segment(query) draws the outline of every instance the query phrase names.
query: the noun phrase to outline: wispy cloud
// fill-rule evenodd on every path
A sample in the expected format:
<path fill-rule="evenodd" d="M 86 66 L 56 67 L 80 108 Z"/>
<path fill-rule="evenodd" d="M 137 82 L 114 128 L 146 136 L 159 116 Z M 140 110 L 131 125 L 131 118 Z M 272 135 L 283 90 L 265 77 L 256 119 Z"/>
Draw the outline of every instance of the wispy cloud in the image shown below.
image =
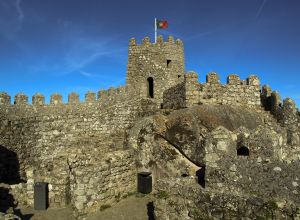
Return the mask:
<path fill-rule="evenodd" d="M 24 18 L 24 14 L 22 8 L 21 9 L 21 4 L 22 0 L 16 0 L 15 5 L 18 15 L 18 19 L 21 23 L 22 22 Z"/>
<path fill-rule="evenodd" d="M 97 75 L 95 74 L 83 71 L 80 71 L 80 74 L 87 77 L 92 78 L 97 77 Z"/>
<path fill-rule="evenodd" d="M 201 32 L 187 37 L 186 36 L 185 41 L 197 39 L 202 37 L 210 35 L 215 34 L 225 29 L 225 27 L 224 26 L 220 26 L 220 27 L 206 31 Z"/>
<path fill-rule="evenodd" d="M 0 0 L 0 34 L 8 39 L 12 39 L 15 38 L 17 34 L 22 28 L 23 21 L 25 16 L 23 10 L 21 6 L 22 2 L 22 0 L 14 0 L 10 1 L 6 0 Z"/>
<path fill-rule="evenodd" d="M 97 78 L 106 79 L 109 78 L 105 75 L 103 75 L 95 73 L 84 71 L 79 71 L 79 74 L 85 77 L 90 78 Z"/>
<path fill-rule="evenodd" d="M 63 46 L 63 51 L 59 51 L 59 57 L 53 58 L 53 56 L 48 59 L 47 56 L 42 59 L 30 67 L 29 72 L 38 73 L 45 73 L 50 74 L 54 76 L 61 76 L 71 74 L 79 74 L 85 77 L 92 78 L 98 78 L 105 79 L 109 78 L 102 73 L 92 72 L 88 70 L 91 65 L 92 67 L 94 62 L 99 62 L 101 68 L 101 59 L 113 59 L 118 60 L 121 54 L 125 54 L 125 51 L 127 51 L 127 47 L 118 47 L 117 41 L 113 38 L 93 38 L 83 33 L 79 32 L 73 32 L 71 31 L 62 36 L 63 42 L 61 43 Z"/>
<path fill-rule="evenodd" d="M 68 74 L 79 70 L 81 74 L 90 77 L 99 77 L 99 75 L 90 73 L 82 70 L 87 66 L 95 61 L 104 57 L 113 57 L 124 50 L 126 48 L 114 46 L 115 42 L 114 39 L 91 39 L 87 37 L 81 37 L 76 37 L 71 40 L 68 50 L 64 56 L 64 63 L 63 63 L 65 70 L 64 74 Z"/>
<path fill-rule="evenodd" d="M 267 0 L 263 0 L 256 14 L 255 19 L 258 19 L 260 16 L 263 10 L 263 9 L 267 2 Z"/>

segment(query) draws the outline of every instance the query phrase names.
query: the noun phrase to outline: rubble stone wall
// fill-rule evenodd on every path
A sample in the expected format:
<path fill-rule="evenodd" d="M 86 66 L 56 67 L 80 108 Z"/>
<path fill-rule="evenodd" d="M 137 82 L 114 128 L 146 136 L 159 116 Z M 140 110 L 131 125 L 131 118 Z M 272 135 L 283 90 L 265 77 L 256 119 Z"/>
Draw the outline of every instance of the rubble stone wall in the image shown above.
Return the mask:
<path fill-rule="evenodd" d="M 155 217 L 158 219 L 169 219 L 180 220 L 184 219 L 188 220 L 193 219 L 206 219 L 210 220 L 215 219 L 239 219 L 243 218 L 248 219 L 296 219 L 300 218 L 299 205 L 294 203 L 289 200 L 283 201 L 277 201 L 269 197 L 260 198 L 252 194 L 248 195 L 244 195 L 236 192 L 223 190 L 219 191 L 209 191 L 200 187 L 197 183 L 195 179 L 181 178 L 163 179 L 158 181 L 157 186 L 158 191 L 156 191 L 154 204 L 155 208 Z"/>
<path fill-rule="evenodd" d="M 174 39 L 171 35 L 166 42 L 163 40 L 162 36 L 158 36 L 157 42 L 151 43 L 149 37 L 145 37 L 139 45 L 134 38 L 130 39 L 126 79 L 126 85 L 128 88 L 128 92 L 137 96 L 144 97 L 150 97 L 148 79 L 152 77 L 154 92 L 153 97 L 159 105 L 163 102 L 163 92 L 167 89 L 183 81 L 184 79 L 184 50 L 182 41 L 178 39 L 175 42 Z"/>
<path fill-rule="evenodd" d="M 189 107 L 203 103 L 208 104 L 212 103 L 217 104 L 240 105 L 244 105 L 252 107 L 261 107 L 260 88 L 260 83 L 258 77 L 253 75 L 249 76 L 246 81 L 240 80 L 239 76 L 235 75 L 229 75 L 227 79 L 227 84 L 225 85 L 220 84 L 219 77 L 216 73 L 208 73 L 206 83 L 199 83 L 197 73 L 193 72 L 189 72 L 184 75 L 184 89 L 182 89 L 182 86 L 177 85 L 166 91 L 164 96 L 169 98 L 164 100 L 164 106 L 169 107 L 176 109 L 181 108 L 181 104 L 185 102 L 185 107 Z M 168 100 L 172 100 L 171 102 Z"/>
<path fill-rule="evenodd" d="M 112 204 L 131 194 L 136 191 L 136 170 L 134 160 L 134 156 L 131 150 L 125 151 L 117 151 L 103 156 L 100 161 L 92 160 L 84 166 L 73 167 L 72 162 L 71 163 L 70 189 L 71 201 L 75 209 L 75 216 L 82 217 L 88 214 L 99 210 L 101 206 Z"/>
<path fill-rule="evenodd" d="M 186 106 L 185 99 L 185 85 L 184 83 L 180 83 L 173 87 L 172 87 L 164 92 L 163 97 L 163 108 L 168 109 L 178 109 L 182 108 Z M 177 98 L 174 98 L 175 97 Z"/>
<path fill-rule="evenodd" d="M 19 95 L 15 98 L 15 104 L 3 103 L 0 106 L 0 114 L 1 118 L 0 127 L 0 145 L 17 155 L 15 163 L 18 167 L 21 179 L 27 183 L 16 184 L 14 192 L 26 195 L 32 193 L 34 183 L 42 181 L 49 183 L 49 198 L 50 206 L 62 207 L 70 202 L 70 171 L 67 162 L 66 156 L 60 157 L 71 149 L 85 149 L 82 151 L 85 155 L 92 154 L 98 155 L 101 158 L 109 152 L 114 152 L 117 150 L 123 150 L 123 144 L 125 140 L 125 131 L 137 118 L 149 115 L 154 113 L 156 107 L 151 100 L 135 98 L 130 99 L 125 95 L 110 93 L 111 89 L 106 92 L 101 92 L 102 99 L 98 100 L 94 99 L 96 94 L 90 93 L 86 96 L 87 100 L 83 103 L 76 103 L 76 95 L 71 96 L 69 104 L 62 104 L 60 94 L 55 94 L 51 99 L 51 104 L 44 104 L 39 94 L 35 99 L 36 103 L 32 105 L 28 104 L 27 98 L 23 94 Z M 32 197 L 23 196 L 29 200 L 24 202 L 22 198 L 16 195 L 16 199 L 20 199 L 20 204 L 32 204 Z M 33 176 L 28 176 L 28 170 L 33 170 Z"/>

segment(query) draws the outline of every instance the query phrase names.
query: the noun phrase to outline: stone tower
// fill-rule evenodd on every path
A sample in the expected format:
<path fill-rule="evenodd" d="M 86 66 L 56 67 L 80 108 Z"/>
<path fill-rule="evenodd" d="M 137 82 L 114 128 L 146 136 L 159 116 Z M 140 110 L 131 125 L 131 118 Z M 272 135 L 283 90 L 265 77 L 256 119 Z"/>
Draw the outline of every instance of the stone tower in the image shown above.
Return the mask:
<path fill-rule="evenodd" d="M 159 104 L 161 104 L 163 99 L 163 92 L 169 88 L 183 81 L 184 79 L 184 72 L 185 68 L 184 63 L 184 50 L 182 41 L 178 39 L 174 43 L 174 38 L 170 36 L 167 42 L 164 42 L 162 36 L 159 36 L 156 43 L 151 43 L 149 37 L 144 38 L 141 45 L 137 45 L 134 38 L 130 39 L 129 50 L 129 55 L 127 68 L 126 85 L 129 93 L 138 96 L 152 98 Z"/>

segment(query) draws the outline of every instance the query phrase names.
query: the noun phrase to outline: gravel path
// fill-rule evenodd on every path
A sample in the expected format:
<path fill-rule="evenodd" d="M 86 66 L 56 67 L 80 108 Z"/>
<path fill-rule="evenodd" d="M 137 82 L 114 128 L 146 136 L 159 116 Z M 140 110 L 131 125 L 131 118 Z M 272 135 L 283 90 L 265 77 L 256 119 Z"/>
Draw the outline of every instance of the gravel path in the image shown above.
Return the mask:
<path fill-rule="evenodd" d="M 99 211 L 87 217 L 87 220 L 154 220 L 153 213 L 153 209 L 154 209 L 151 196 L 145 196 L 139 197 L 135 196 L 131 196 L 102 211 Z M 72 214 L 72 208 L 63 208 L 59 209 L 55 208 L 50 208 L 45 211 L 38 211 L 31 208 L 27 208 L 21 210 L 22 215 L 21 216 L 22 220 L 75 220 Z"/>

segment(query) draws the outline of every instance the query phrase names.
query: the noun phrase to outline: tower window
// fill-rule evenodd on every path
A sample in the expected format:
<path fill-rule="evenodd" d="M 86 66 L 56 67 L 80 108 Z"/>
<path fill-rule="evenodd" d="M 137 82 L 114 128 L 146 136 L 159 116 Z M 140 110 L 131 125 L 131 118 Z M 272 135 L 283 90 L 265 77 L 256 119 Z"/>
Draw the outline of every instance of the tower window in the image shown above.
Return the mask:
<path fill-rule="evenodd" d="M 169 68 L 171 64 L 171 60 L 167 60 L 167 68 Z"/>
<path fill-rule="evenodd" d="M 154 78 L 150 77 L 147 79 L 148 85 L 148 97 L 153 98 L 154 98 L 154 84 L 153 79 Z"/>
<path fill-rule="evenodd" d="M 237 155 L 240 156 L 249 156 L 249 149 L 247 147 L 243 146 L 241 148 L 240 146 L 237 150 Z"/>

